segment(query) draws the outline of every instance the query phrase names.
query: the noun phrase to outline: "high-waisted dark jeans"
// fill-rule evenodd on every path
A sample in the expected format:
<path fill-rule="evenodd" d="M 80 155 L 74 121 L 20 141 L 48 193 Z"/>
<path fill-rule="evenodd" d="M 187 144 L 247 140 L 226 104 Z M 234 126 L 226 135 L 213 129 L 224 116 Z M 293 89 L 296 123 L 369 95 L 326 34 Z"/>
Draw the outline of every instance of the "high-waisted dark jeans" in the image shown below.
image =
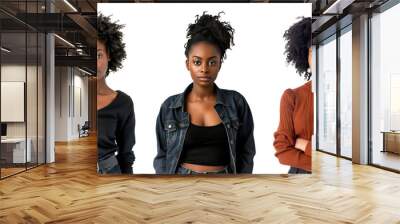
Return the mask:
<path fill-rule="evenodd" d="M 219 171 L 205 172 L 197 172 L 190 169 L 188 169 L 182 166 L 179 166 L 177 170 L 176 174 L 228 174 L 228 170 L 227 166 L 225 169 Z"/>

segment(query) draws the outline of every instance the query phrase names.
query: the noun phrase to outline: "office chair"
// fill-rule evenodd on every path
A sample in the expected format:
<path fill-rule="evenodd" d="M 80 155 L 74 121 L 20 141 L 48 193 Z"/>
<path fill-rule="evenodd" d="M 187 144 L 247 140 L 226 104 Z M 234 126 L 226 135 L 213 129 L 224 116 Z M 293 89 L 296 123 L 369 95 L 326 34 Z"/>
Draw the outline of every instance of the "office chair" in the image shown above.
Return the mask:
<path fill-rule="evenodd" d="M 89 135 L 89 130 L 90 128 L 89 121 L 85 121 L 84 125 L 81 128 L 79 124 L 78 125 L 79 138 L 84 137 L 90 136 Z"/>

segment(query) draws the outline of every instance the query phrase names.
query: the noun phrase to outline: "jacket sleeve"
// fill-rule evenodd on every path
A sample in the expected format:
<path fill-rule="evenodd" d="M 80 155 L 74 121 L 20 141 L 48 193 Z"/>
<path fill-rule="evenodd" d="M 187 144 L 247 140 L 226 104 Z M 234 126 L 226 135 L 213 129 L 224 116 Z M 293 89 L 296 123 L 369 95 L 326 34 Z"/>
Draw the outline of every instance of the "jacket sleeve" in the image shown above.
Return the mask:
<path fill-rule="evenodd" d="M 237 151 L 236 149 L 237 154 L 236 165 L 237 173 L 252 173 L 254 164 L 253 161 L 256 152 L 255 148 L 255 144 L 253 130 L 254 132 L 254 126 L 252 114 L 250 108 L 248 104 L 243 96 L 241 96 L 241 103 L 242 107 L 241 116 L 241 122 L 239 126 L 238 132 L 237 147 Z"/>
<path fill-rule="evenodd" d="M 287 165 L 306 170 L 311 172 L 311 142 L 308 143 L 305 151 L 300 150 L 295 148 L 296 138 L 294 129 L 294 125 L 293 116 L 295 105 L 295 95 L 291 89 L 287 89 L 283 94 L 281 98 L 280 107 L 280 118 L 279 125 L 277 130 L 274 134 L 274 140 L 273 144 L 276 150 L 276 156 L 281 164 Z"/>
<path fill-rule="evenodd" d="M 135 162 L 135 157 L 134 153 L 132 149 L 135 144 L 135 119 L 133 102 L 130 100 L 129 106 L 129 110 L 127 118 L 121 123 L 121 127 L 116 138 L 117 144 L 119 149 L 117 157 L 118 162 L 122 173 L 133 174 L 132 167 L 134 160 Z"/>
<path fill-rule="evenodd" d="M 153 162 L 153 165 L 157 174 L 165 174 L 167 173 L 166 166 L 166 138 L 164 129 L 164 125 L 162 119 L 162 106 L 157 117 L 156 126 L 157 149 L 157 154 Z"/>

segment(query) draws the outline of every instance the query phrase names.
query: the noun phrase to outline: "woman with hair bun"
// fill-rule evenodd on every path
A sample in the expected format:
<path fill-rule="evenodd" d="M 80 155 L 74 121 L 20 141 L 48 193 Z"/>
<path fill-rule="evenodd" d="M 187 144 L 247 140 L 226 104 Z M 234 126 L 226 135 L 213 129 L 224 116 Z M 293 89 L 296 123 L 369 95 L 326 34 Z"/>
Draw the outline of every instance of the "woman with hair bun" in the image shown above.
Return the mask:
<path fill-rule="evenodd" d="M 253 133 L 253 120 L 250 108 L 242 95 L 236 91 L 221 89 L 214 83 L 226 56 L 226 52 L 234 43 L 233 38 L 234 30 L 229 23 L 220 21 L 220 14 L 212 15 L 204 13 L 196 18 L 195 23 L 189 25 L 187 31 L 188 40 L 185 45 L 186 67 L 190 74 L 193 81 L 182 93 L 168 97 L 161 106 L 157 119 L 156 127 L 157 143 L 157 154 L 153 164 L 157 174 L 203 174 L 252 173 L 255 148 Z"/>
<path fill-rule="evenodd" d="M 301 20 L 290 27 L 284 34 L 284 38 L 286 41 L 285 51 L 286 57 L 286 61 L 294 65 L 299 75 L 303 76 L 307 82 L 301 86 L 294 89 L 288 89 L 282 94 L 280 105 L 280 120 L 278 129 L 274 134 L 274 146 L 276 150 L 276 156 L 282 164 L 290 166 L 289 173 L 298 174 L 311 173 L 311 139 L 313 132 L 313 96 L 310 79 L 311 75 L 310 69 L 312 52 L 311 51 L 311 18 L 303 18 Z"/>

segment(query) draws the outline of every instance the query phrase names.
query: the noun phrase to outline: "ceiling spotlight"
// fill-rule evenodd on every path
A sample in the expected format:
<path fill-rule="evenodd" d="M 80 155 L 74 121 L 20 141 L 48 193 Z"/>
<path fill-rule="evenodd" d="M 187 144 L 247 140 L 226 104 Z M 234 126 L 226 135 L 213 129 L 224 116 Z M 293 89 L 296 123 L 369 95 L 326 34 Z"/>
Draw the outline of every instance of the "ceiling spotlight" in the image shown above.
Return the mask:
<path fill-rule="evenodd" d="M 79 54 L 77 55 L 83 55 L 83 50 L 79 48 L 77 50 L 76 48 L 76 52 Z"/>

